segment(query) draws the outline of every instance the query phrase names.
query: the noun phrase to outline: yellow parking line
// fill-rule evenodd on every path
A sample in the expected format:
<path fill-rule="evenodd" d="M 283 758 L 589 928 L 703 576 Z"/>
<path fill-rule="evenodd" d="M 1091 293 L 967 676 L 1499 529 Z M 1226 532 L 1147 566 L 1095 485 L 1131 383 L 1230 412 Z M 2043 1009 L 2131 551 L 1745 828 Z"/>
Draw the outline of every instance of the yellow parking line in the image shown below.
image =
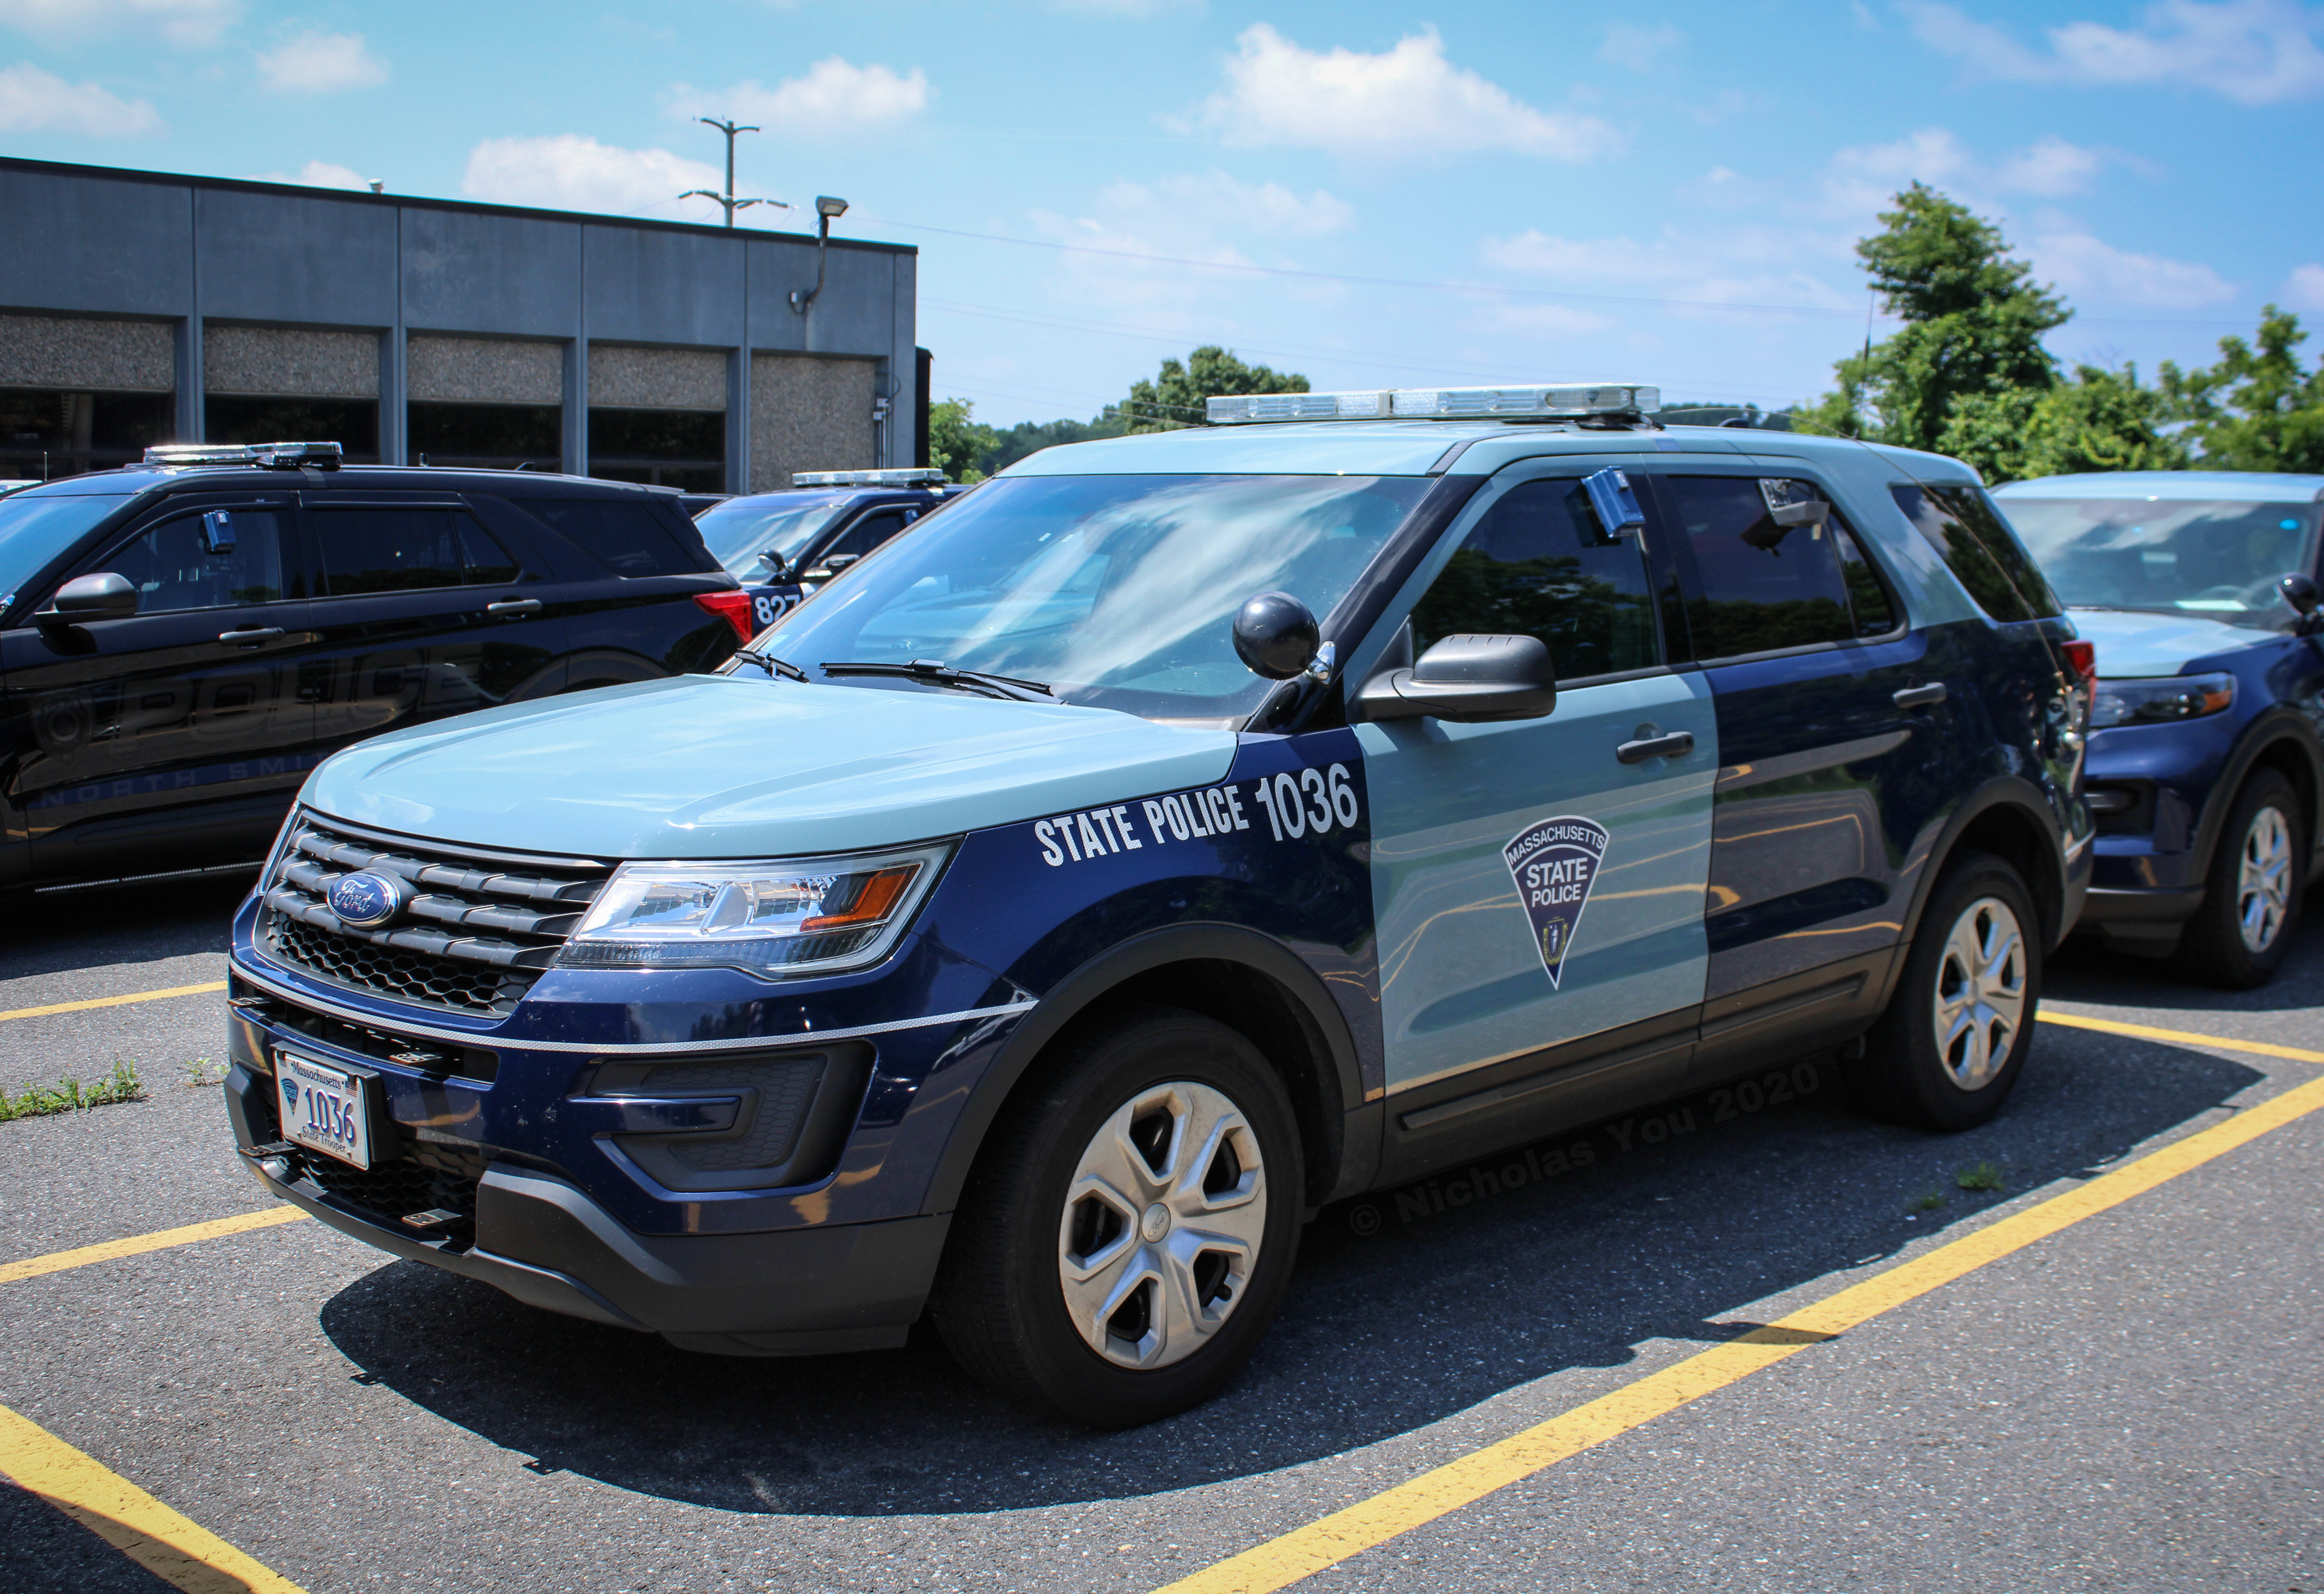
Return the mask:
<path fill-rule="evenodd" d="M 168 1248 L 302 1219 L 307 1215 L 301 1209 L 286 1205 L 98 1244 L 0 1265 L 0 1285 L 123 1257 Z"/>
<path fill-rule="evenodd" d="M 1821 1301 L 1535 1426 L 1167 1586 L 1157 1594 L 1271 1594 L 1765 1368 L 2201 1166 L 2324 1106 L 2324 1079 L 2310 1082 L 2057 1196 L 1846 1288 Z M 2255 1046 L 2190 1035 L 2185 1039 L 2207 1046 Z"/>
<path fill-rule="evenodd" d="M 2039 1021 L 2071 1027 L 2181 1045 L 2198 1046 L 2324 1064 L 2324 1052 L 2286 1047 L 2261 1042 L 2223 1038 L 2193 1032 L 2149 1027 L 2044 1010 L 2038 1013 Z"/>
<path fill-rule="evenodd" d="M 306 1594 L 301 1589 L 8 1407 L 0 1405 L 0 1470 L 30 1493 L 38 1495 L 152 1572 L 189 1594 Z"/>
<path fill-rule="evenodd" d="M 119 996 L 0 1011 L 0 1021 L 25 1018 L 133 1004 L 188 995 L 217 992 L 227 989 L 226 982 L 222 981 L 161 989 Z"/>

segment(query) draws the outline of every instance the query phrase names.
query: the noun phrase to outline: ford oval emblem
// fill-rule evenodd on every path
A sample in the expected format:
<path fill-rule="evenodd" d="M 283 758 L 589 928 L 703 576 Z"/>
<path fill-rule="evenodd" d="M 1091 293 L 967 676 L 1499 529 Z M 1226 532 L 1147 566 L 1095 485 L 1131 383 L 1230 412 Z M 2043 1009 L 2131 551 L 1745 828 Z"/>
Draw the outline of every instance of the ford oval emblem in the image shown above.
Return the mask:
<path fill-rule="evenodd" d="M 327 900 L 333 914 L 346 926 L 363 930 L 377 929 L 394 919 L 409 900 L 410 889 L 403 880 L 392 876 L 366 871 L 346 874 L 331 885 Z"/>

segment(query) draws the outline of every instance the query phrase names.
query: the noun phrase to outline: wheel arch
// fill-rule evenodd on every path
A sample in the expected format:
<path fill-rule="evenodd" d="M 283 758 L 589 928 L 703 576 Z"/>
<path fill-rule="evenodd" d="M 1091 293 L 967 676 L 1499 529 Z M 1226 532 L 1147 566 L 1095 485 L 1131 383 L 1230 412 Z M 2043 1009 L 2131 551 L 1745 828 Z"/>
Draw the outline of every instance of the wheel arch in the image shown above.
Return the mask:
<path fill-rule="evenodd" d="M 1379 1148 L 1351 1142 L 1348 1119 L 1363 1101 L 1358 1052 L 1347 1022 L 1321 977 L 1288 946 L 1257 932 L 1228 924 L 1179 925 L 1133 937 L 1097 955 L 1056 983 L 1001 1049 L 962 1110 L 927 1189 L 922 1210 L 930 1213 L 952 1212 L 994 1125 L 1028 1072 L 1055 1042 L 1084 1022 L 1123 1006 L 1150 1003 L 1187 1009 L 1224 1024 L 1250 1040 L 1283 1075 L 1298 1119 L 1310 1208 L 1341 1193 L 1349 1177 L 1367 1177 Z"/>
<path fill-rule="evenodd" d="M 2227 817 L 2250 777 L 2261 767 L 2273 768 L 2284 775 L 2292 786 L 2306 829 L 2310 856 L 2302 861 L 2312 875 L 2319 861 L 2319 803 L 2324 801 L 2324 742 L 2304 715 L 2281 704 L 2254 719 L 2242 733 L 2205 799 L 2195 838 L 2194 851 L 2200 876 L 2207 879 L 2223 835 Z"/>
<path fill-rule="evenodd" d="M 1951 861 L 1965 850 L 1988 852 L 2013 864 L 2034 896 L 2045 947 L 2056 947 L 2067 929 L 2063 922 L 2068 892 L 2062 839 L 2056 818 L 2041 789 L 2018 777 L 1992 779 L 1969 796 L 1955 811 L 1932 847 L 1929 861 L 1914 889 L 1899 944 L 1908 946 L 1916 935 L 1923 911 Z M 1900 956 L 1894 967 L 1900 972 L 1904 959 Z"/>

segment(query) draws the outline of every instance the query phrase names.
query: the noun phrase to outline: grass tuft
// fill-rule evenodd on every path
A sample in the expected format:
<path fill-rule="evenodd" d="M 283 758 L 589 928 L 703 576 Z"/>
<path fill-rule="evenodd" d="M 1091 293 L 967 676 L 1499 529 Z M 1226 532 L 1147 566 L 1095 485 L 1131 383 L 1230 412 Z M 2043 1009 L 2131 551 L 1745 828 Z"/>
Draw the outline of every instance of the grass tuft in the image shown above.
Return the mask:
<path fill-rule="evenodd" d="M 144 1092 L 133 1062 L 116 1062 L 110 1073 L 89 1084 L 69 1076 L 61 1077 L 55 1088 L 30 1086 L 14 1097 L 0 1087 L 0 1121 L 66 1112 L 101 1105 L 143 1099 Z"/>
<path fill-rule="evenodd" d="M 1909 1204 L 1908 1211 L 1915 1214 L 1933 1212 L 1947 1206 L 1949 1198 L 1940 1191 L 1932 1190 L 1916 1196 Z"/>
<path fill-rule="evenodd" d="M 214 1064 L 208 1057 L 198 1057 L 182 1065 L 187 1076 L 186 1084 L 189 1089 L 221 1084 L 230 1072 L 226 1065 Z"/>
<path fill-rule="evenodd" d="M 2001 1192 L 2004 1188 L 2005 1181 L 2002 1170 L 1990 1162 L 1979 1162 L 1964 1168 L 1956 1175 L 1955 1183 L 1961 1190 L 1978 1192 Z"/>

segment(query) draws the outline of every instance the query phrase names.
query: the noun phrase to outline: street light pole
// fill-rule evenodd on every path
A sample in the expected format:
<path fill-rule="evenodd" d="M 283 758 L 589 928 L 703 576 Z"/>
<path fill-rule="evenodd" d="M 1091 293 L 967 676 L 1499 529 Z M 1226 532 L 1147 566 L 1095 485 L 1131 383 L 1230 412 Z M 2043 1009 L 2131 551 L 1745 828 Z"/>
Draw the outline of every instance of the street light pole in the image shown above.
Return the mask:
<path fill-rule="evenodd" d="M 725 189 L 722 194 L 706 190 L 688 190 L 678 198 L 703 197 L 720 204 L 724 211 L 724 226 L 733 228 L 736 210 L 764 203 L 788 209 L 788 202 L 761 198 L 737 198 L 734 193 L 735 138 L 740 133 L 760 131 L 759 127 L 701 116 L 697 121 L 722 132 L 726 139 Z"/>

